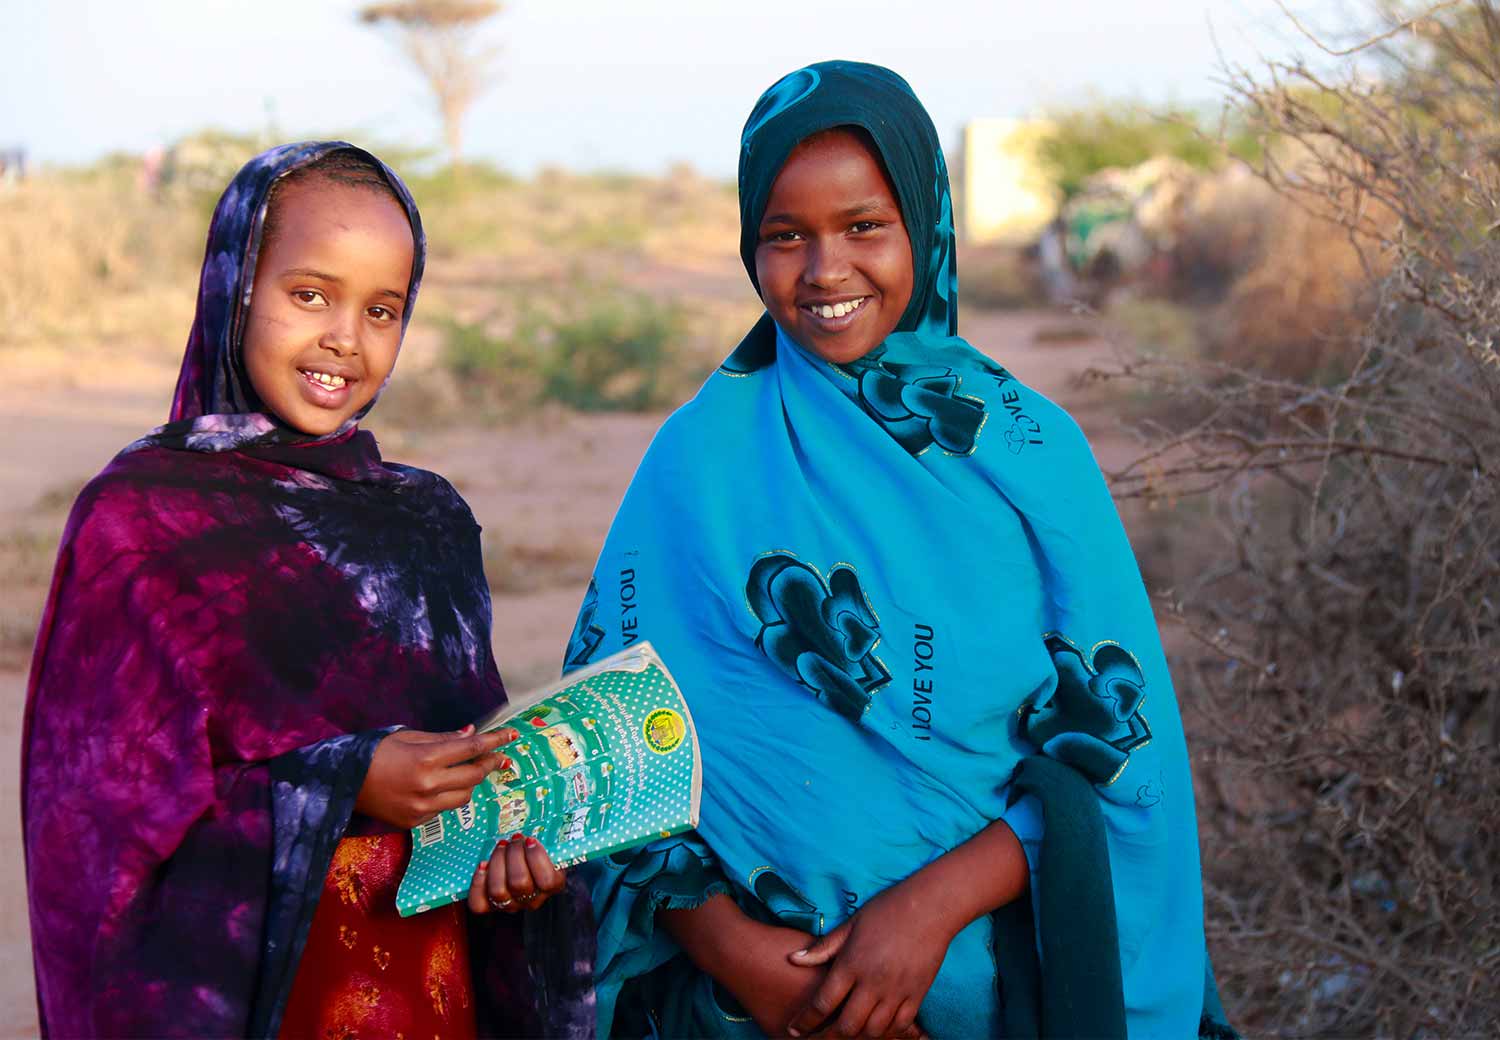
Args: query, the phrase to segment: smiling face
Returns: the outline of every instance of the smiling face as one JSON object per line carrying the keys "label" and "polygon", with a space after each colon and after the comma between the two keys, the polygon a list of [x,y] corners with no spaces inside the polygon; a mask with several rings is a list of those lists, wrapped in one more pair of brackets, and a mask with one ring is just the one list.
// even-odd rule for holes
{"label": "smiling face", "polygon": [[911,246],[898,201],[878,157],[866,138],[843,128],[811,136],[794,148],[773,184],[759,229],[755,263],[762,298],[773,319],[798,343],[830,363],[844,364],[864,356],[895,330],[912,296],[914,280]]}
{"label": "smiling face", "polygon": [[250,382],[266,408],[294,429],[317,437],[331,433],[371,402],[393,368],[402,337],[402,319],[414,257],[412,230],[402,206],[386,193],[314,178],[287,186],[275,196],[276,233],[264,243],[258,260],[243,346]]}

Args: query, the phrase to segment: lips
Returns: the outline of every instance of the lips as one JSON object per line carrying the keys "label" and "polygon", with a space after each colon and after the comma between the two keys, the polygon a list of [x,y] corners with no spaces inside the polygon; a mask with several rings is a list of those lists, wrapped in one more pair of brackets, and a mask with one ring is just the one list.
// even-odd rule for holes
{"label": "lips", "polygon": [[304,398],[317,407],[336,409],[342,407],[349,399],[358,380],[352,373],[333,371],[322,368],[299,368],[300,384]]}

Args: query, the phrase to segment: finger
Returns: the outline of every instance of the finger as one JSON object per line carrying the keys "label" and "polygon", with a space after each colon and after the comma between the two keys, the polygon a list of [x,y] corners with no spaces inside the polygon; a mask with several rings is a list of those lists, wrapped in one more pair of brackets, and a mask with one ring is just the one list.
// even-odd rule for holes
{"label": "finger", "polygon": [[888,1030],[889,1034],[901,1037],[904,1040],[917,1040],[926,1036],[925,1031],[917,1024],[916,1020],[920,1007],[920,1001],[908,999],[903,1002],[893,1018]]}
{"label": "finger", "polygon": [[405,729],[398,730],[391,735],[404,742],[412,744],[431,744],[471,735],[474,731],[474,726],[470,724],[456,731],[428,731]]}
{"label": "finger", "polygon": [[454,733],[440,733],[402,729],[394,732],[384,739],[410,745],[419,745],[435,743],[453,738]]}
{"label": "finger", "polygon": [[835,1028],[838,1035],[845,1037],[857,1037],[865,1035],[867,1022],[878,1001],[878,995],[872,992],[869,986],[857,987],[844,1003]]}
{"label": "finger", "polygon": [[424,817],[416,825],[427,821],[442,812],[455,809],[467,804],[471,799],[472,793],[468,791],[449,791],[425,797],[413,804]]}
{"label": "finger", "polygon": [[850,932],[850,926],[847,922],[826,935],[819,938],[803,950],[794,951],[788,955],[789,961],[800,966],[816,966],[825,964],[833,960],[844,946]]}
{"label": "finger", "polygon": [[809,1002],[791,1020],[788,1029],[789,1035],[798,1036],[813,1032],[833,1015],[834,1011],[841,1005],[853,987],[853,977],[847,973],[840,971],[836,967],[830,970]]}
{"label": "finger", "polygon": [[523,905],[523,909],[528,908],[537,895],[536,886],[528,864],[524,837],[517,832],[507,844],[506,857],[507,883],[512,895]]}
{"label": "finger", "polygon": [[883,1038],[891,1035],[891,1026],[895,1016],[901,1005],[901,1000],[879,1000],[870,1012],[863,1027],[863,1035],[872,1038]]}
{"label": "finger", "polygon": [[426,763],[433,766],[451,766],[476,759],[492,751],[500,745],[502,741],[498,735],[493,733],[471,733],[467,735],[449,735],[443,740],[431,742],[430,746],[424,749]]}
{"label": "finger", "polygon": [[490,732],[502,738],[501,742],[501,746],[516,741],[520,736],[520,732],[516,728],[510,727],[504,727]]}
{"label": "finger", "polygon": [[533,909],[548,897],[561,891],[565,886],[565,875],[553,863],[547,851],[535,837],[527,836],[523,843],[530,874],[536,888],[537,896],[533,904]]}
{"label": "finger", "polygon": [[468,909],[474,914],[484,914],[490,912],[491,908],[488,902],[486,891],[487,872],[489,865],[489,860],[481,860],[476,867],[471,883],[467,898]]}
{"label": "finger", "polygon": [[437,792],[466,791],[470,792],[485,780],[490,774],[512,763],[510,757],[497,753],[493,753],[484,756],[471,763],[439,768],[430,775],[429,782],[432,791]]}
{"label": "finger", "polygon": [[510,890],[507,866],[507,845],[502,839],[489,858],[485,888],[486,900],[491,909],[509,913],[517,913],[522,907]]}

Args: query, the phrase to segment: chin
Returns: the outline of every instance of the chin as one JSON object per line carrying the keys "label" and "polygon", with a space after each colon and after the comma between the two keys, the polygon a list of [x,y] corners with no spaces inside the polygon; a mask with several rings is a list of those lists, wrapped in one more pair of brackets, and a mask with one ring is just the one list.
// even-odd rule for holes
{"label": "chin", "polygon": [[876,347],[879,343],[867,343],[863,344],[812,340],[809,346],[810,351],[829,363],[842,365],[854,362],[865,356]]}
{"label": "chin", "polygon": [[294,429],[303,434],[318,437],[326,436],[338,430],[347,420],[346,416],[338,415],[332,416],[320,415],[305,421],[302,417],[288,418],[283,417],[283,421]]}

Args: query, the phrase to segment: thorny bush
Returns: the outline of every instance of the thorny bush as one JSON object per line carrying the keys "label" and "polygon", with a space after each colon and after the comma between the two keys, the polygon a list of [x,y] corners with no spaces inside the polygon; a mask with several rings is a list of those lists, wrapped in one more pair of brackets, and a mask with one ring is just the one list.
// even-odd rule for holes
{"label": "thorny bush", "polygon": [[1158,382],[1182,403],[1147,456],[1114,477],[1121,496],[1208,494],[1219,524],[1213,565],[1171,597],[1204,649],[1180,677],[1196,755],[1210,945],[1232,1017],[1251,1035],[1440,1037],[1491,1035],[1500,1014],[1500,908],[1496,904],[1500,832],[1500,266],[1500,15],[1490,0],[1447,4],[1417,20],[1397,15],[1359,46],[1330,54],[1360,66],[1336,78],[1299,63],[1271,66],[1268,75],[1232,70],[1239,109],[1267,136],[1300,143],[1320,175],[1275,166],[1279,148],[1266,148],[1266,177],[1289,198],[1378,251],[1369,268],[1375,303],[1352,374],[1334,385],[1219,368],[1189,371],[1156,361],[1127,366],[1126,376]]}

